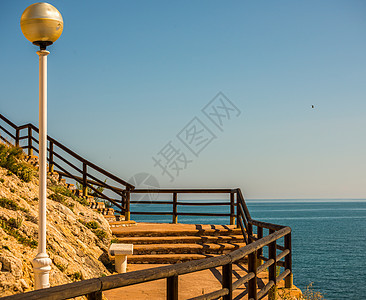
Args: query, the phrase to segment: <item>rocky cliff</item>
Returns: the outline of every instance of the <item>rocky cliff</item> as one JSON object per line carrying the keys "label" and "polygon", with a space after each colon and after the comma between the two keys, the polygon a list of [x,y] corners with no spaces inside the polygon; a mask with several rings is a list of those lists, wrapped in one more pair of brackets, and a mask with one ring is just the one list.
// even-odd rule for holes
{"label": "rocky cliff", "polygon": [[[58,181],[57,174],[48,177],[47,204],[47,251],[53,262],[50,274],[50,284],[53,286],[78,280],[110,275],[110,263],[107,252],[111,239],[110,229],[108,223],[101,214],[90,209],[85,199],[77,197],[67,188],[65,184]],[[34,279],[31,262],[37,253],[38,235],[38,182],[37,169],[23,161],[24,169],[34,172],[34,176],[23,177],[3,163],[0,171],[0,297],[21,292],[32,290],[34,286]],[[15,160],[20,161],[25,157],[21,155]],[[4,161],[8,157],[0,157]]]}

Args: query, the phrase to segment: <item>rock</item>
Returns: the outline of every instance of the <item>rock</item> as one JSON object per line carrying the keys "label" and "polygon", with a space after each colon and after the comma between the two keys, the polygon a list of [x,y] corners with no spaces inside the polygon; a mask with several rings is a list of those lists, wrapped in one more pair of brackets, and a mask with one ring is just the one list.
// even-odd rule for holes
{"label": "rock", "polygon": [[23,278],[19,280],[20,283],[22,288],[27,290],[28,288],[29,290],[29,285],[28,284],[25,280],[25,278],[24,280]]}
{"label": "rock", "polygon": [[[72,210],[61,203],[47,199],[47,252],[53,262],[50,273],[50,285],[55,286],[77,280],[99,277],[103,274],[107,275],[111,274],[105,266],[110,264],[109,258],[104,254],[110,244],[111,236],[109,224],[100,213],[93,211],[70,197],[64,196],[67,204],[72,206]],[[6,221],[10,218],[22,217],[23,221],[21,228],[11,231],[0,228],[0,297],[34,289],[34,275],[31,262],[37,254],[36,244],[38,233],[37,217],[38,213],[38,181],[36,177],[29,183],[22,182],[16,175],[7,176],[7,170],[0,167],[0,178],[4,179],[4,184],[0,184],[0,196],[16,202],[22,209],[15,210],[0,207],[0,218]],[[97,221],[100,229],[106,230],[107,237],[102,241],[97,238],[93,230],[87,228],[84,224],[91,221]],[[47,187],[58,184],[50,180]],[[48,195],[55,193],[48,189]]]}
{"label": "rock", "polygon": [[23,265],[22,260],[16,257],[8,251],[4,251],[1,253],[0,260],[1,264],[2,262],[2,271],[6,271],[11,273],[15,278],[20,278],[23,274]]}

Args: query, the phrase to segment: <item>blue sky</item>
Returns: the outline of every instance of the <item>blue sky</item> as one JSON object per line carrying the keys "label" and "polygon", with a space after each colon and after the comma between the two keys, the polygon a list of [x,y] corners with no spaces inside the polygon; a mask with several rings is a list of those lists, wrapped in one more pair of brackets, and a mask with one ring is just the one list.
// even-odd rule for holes
{"label": "blue sky", "polygon": [[[59,40],[49,48],[48,65],[48,133],[88,159],[126,179],[142,171],[154,175],[162,187],[241,187],[248,198],[366,198],[366,118],[366,3],[362,1],[103,1],[50,1],[64,16],[64,31]],[[0,112],[17,124],[38,123],[38,59],[35,48],[22,34],[19,23],[21,14],[32,1],[0,1],[0,30],[2,54],[0,58]],[[176,136],[195,116],[216,136],[196,157]],[[231,115],[220,130],[201,111],[221,91],[241,112],[239,116]],[[153,161],[170,141],[174,148],[191,160],[179,174],[172,168],[173,182]]]}

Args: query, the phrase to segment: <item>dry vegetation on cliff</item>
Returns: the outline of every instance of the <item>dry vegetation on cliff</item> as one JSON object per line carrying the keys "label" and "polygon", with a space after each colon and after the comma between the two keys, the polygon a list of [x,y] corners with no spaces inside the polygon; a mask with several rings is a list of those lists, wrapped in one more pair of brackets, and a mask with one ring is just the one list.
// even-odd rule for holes
{"label": "dry vegetation on cliff", "polygon": [[[32,290],[34,285],[34,280],[31,262],[37,253],[38,228],[37,224],[38,214],[38,181],[37,168],[24,161],[24,154],[18,149],[0,145],[0,296]],[[48,177],[47,204],[47,247],[48,253],[53,262],[50,274],[50,282],[52,286],[77,280],[110,275],[109,269],[111,264],[108,258],[107,251],[110,244],[111,235],[108,223],[103,216],[87,207],[84,199],[76,197],[64,184],[58,182],[56,174]]]}

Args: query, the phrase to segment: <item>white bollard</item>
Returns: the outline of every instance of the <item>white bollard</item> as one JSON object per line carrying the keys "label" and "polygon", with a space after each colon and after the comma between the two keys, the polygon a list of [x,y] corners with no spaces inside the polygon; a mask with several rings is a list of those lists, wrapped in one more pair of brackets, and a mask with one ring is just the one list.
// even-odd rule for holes
{"label": "white bollard", "polygon": [[127,255],[129,255],[133,254],[133,244],[126,244],[112,243],[109,249],[109,253],[111,256],[115,256],[115,268],[118,273],[125,273],[127,268]]}
{"label": "white bollard", "polygon": [[126,273],[127,265],[127,256],[123,254],[121,255],[115,252],[115,268],[118,273]]}

